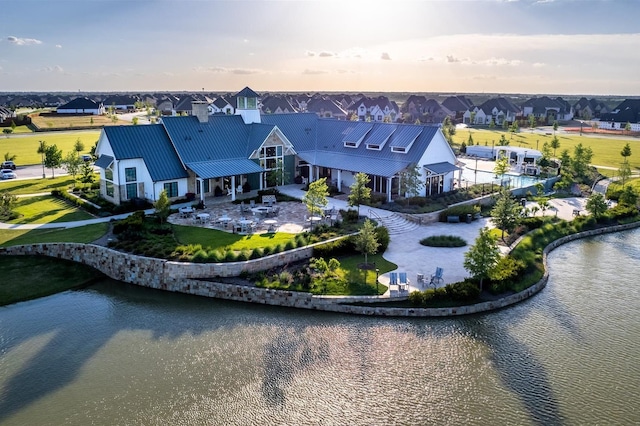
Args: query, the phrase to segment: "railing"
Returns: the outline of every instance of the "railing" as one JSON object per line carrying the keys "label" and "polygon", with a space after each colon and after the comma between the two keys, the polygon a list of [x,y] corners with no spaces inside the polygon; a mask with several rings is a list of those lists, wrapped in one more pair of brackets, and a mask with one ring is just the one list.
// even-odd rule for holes
{"label": "railing", "polygon": [[368,217],[373,219],[377,221],[379,226],[383,224],[383,220],[382,217],[377,214],[374,210],[370,209],[369,209],[368,213]]}

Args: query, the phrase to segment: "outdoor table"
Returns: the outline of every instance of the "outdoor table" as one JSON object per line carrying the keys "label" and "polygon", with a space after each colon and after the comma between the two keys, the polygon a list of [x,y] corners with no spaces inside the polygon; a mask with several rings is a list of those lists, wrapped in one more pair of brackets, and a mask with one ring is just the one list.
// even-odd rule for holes
{"label": "outdoor table", "polygon": [[208,213],[200,213],[196,215],[196,217],[200,222],[205,223],[210,219],[210,214]]}
{"label": "outdoor table", "polygon": [[180,207],[179,210],[180,215],[183,217],[187,217],[191,215],[194,211],[195,210],[191,207]]}
{"label": "outdoor table", "polygon": [[312,222],[317,222],[322,220],[322,217],[316,216],[312,216],[308,219]]}
{"label": "outdoor table", "polygon": [[277,225],[277,220],[273,219],[268,219],[263,222],[263,223],[268,226],[267,232],[275,232],[275,225]]}
{"label": "outdoor table", "polygon": [[247,219],[242,219],[244,220],[239,220],[238,223],[239,224],[241,225],[241,232],[246,232],[247,226],[252,225],[250,224],[254,221]]}
{"label": "outdoor table", "polygon": [[224,215],[218,218],[219,223],[220,222],[224,225],[226,226],[232,219],[228,216],[226,215]]}
{"label": "outdoor table", "polygon": [[252,209],[252,212],[262,215],[264,215],[268,214],[271,210],[271,208],[270,207],[266,207],[262,206],[264,207],[256,207]]}

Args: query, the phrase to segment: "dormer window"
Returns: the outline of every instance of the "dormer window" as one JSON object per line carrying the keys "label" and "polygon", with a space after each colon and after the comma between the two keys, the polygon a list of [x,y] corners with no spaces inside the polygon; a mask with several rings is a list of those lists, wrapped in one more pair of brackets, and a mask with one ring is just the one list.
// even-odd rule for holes
{"label": "dormer window", "polygon": [[377,144],[367,144],[367,149],[374,150],[378,150],[378,152],[381,148],[381,146]]}
{"label": "dormer window", "polygon": [[391,148],[392,152],[399,153],[406,153],[406,151],[405,147],[404,147],[395,146]]}

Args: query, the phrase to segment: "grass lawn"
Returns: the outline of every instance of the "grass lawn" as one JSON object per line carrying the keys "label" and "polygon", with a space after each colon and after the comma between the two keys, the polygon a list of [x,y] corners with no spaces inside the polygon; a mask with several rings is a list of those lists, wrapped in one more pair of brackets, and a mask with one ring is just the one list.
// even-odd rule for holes
{"label": "grass lawn", "polygon": [[209,247],[212,249],[228,247],[234,250],[252,250],[255,248],[261,248],[269,246],[275,246],[286,243],[291,240],[295,240],[296,234],[284,233],[260,234],[246,235],[232,234],[227,232],[216,230],[190,226],[184,226],[174,225],[174,234],[179,243],[185,245],[194,244],[199,244],[204,248]]}
{"label": "grass lawn", "polygon": [[46,193],[50,192],[54,189],[61,189],[63,190],[73,186],[73,179],[69,176],[60,176],[53,179],[49,177],[42,179],[42,178],[22,180],[12,180],[0,181],[0,191],[8,191],[15,195]]}
{"label": "grass lawn", "polygon": [[[376,273],[375,268],[372,270],[360,270],[358,266],[364,263],[364,256],[361,254],[351,256],[338,258],[341,266],[338,274],[348,282],[346,289],[342,288],[340,293],[328,293],[331,294],[344,294],[351,295],[376,294]],[[368,255],[368,263],[374,263],[379,270],[379,275],[395,270],[397,265],[384,259],[381,254]],[[387,287],[381,284],[378,287],[378,294],[385,294]]]}
{"label": "grass lawn", "polygon": [[109,230],[109,223],[100,223],[79,227],[67,228],[24,230],[12,230],[0,229],[0,246],[10,246],[27,244],[57,242],[65,242],[88,243],[96,240],[102,236]]}
{"label": "grass lawn", "polygon": [[[580,143],[592,149],[594,155],[591,164],[619,168],[622,161],[620,153],[625,145],[629,143],[631,147],[632,153],[640,154],[640,140],[630,140],[618,139],[614,136],[608,137],[599,137],[562,134],[558,133],[557,136],[560,142],[560,147],[555,151],[558,158],[563,150],[568,149],[570,154],[573,155],[573,148]],[[491,146],[493,141],[498,146],[502,133],[510,141],[510,145],[541,150],[544,142],[550,143],[554,136],[537,133],[531,133],[525,129],[521,129],[520,133],[513,134],[511,138],[511,133],[501,130],[475,129],[470,129],[475,144]],[[469,129],[457,130],[453,138],[454,142],[458,145],[468,141]],[[633,155],[628,157],[632,172],[640,172],[640,155]],[[603,174],[608,174],[605,169]],[[608,175],[615,171],[611,170]]]}
{"label": "grass lawn", "polygon": [[72,151],[76,140],[80,139],[86,149],[80,154],[88,154],[90,149],[99,138],[100,131],[89,130],[91,131],[81,131],[70,134],[62,134],[53,132],[49,133],[43,133],[21,136],[10,136],[7,138],[3,135],[0,139],[0,154],[9,153],[17,156],[15,161],[18,166],[38,164],[42,164],[41,155],[37,153],[40,139],[44,141],[49,145],[55,144],[63,152],[63,156],[67,153]]}
{"label": "grass lawn", "polygon": [[[11,134],[13,134],[33,133],[33,132],[28,126],[24,125],[19,125],[21,126],[16,126],[15,130],[14,128],[13,130]],[[7,136],[2,132],[3,129],[8,128],[10,129],[10,127],[2,127],[4,128],[0,128],[0,134],[3,138]]]}
{"label": "grass lawn", "polygon": [[32,124],[40,130],[66,129],[71,130],[74,128],[91,127],[100,128],[106,125],[119,125],[126,124],[130,126],[131,122],[117,120],[114,124],[111,118],[105,115],[73,115],[61,114],[59,115],[31,115]]}
{"label": "grass lawn", "polygon": [[97,270],[74,262],[40,256],[0,256],[0,275],[4,278],[0,286],[0,306],[45,296],[53,294],[86,284],[91,280],[101,276]]}
{"label": "grass lawn", "polygon": [[13,210],[21,215],[19,218],[10,221],[9,223],[21,224],[62,222],[66,222],[90,219],[94,217],[78,208],[64,201],[52,196],[37,196],[31,197],[19,198]]}

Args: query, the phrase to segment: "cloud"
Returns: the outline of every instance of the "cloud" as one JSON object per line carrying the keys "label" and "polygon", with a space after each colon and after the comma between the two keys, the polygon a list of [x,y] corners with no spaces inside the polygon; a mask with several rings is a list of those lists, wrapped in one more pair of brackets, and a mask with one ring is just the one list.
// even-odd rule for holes
{"label": "cloud", "polygon": [[388,52],[384,52],[382,53],[380,58],[383,60],[391,60],[391,58]]}
{"label": "cloud", "polygon": [[447,55],[446,58],[446,62],[451,63],[456,63],[461,61],[461,60],[457,58],[452,55]]}
{"label": "cloud", "polygon": [[37,45],[42,44],[42,41],[36,39],[26,38],[20,38],[13,36],[8,36],[7,39],[10,42],[16,45]]}
{"label": "cloud", "polygon": [[61,50],[62,46],[63,45],[58,44],[55,45],[56,48],[60,48]]}
{"label": "cloud", "polygon": [[49,66],[45,67],[39,71],[50,73],[60,73],[64,72],[63,68],[58,65],[54,65],[56,66]]}
{"label": "cloud", "polygon": [[518,66],[524,63],[523,61],[514,59],[511,60],[503,58],[490,58],[490,59],[475,61],[476,64],[491,66],[504,66],[502,65],[511,66]]}
{"label": "cloud", "polygon": [[243,75],[254,74],[258,74],[263,72],[262,70],[245,68],[238,68],[216,67],[205,67],[199,66],[193,68],[194,71],[203,73],[208,72],[212,73],[229,74]]}
{"label": "cloud", "polygon": [[546,64],[544,63],[538,62],[536,62],[532,64],[532,66],[538,68],[546,66]]}
{"label": "cloud", "polygon": [[305,69],[302,73],[302,74],[307,75],[315,75],[328,74],[329,72],[325,70],[319,70]]}
{"label": "cloud", "polygon": [[313,51],[311,51],[307,50],[305,53],[306,56],[311,57],[313,57],[317,54]]}
{"label": "cloud", "polygon": [[254,69],[247,69],[241,68],[237,68],[235,69],[231,69],[230,71],[232,74],[241,75],[257,74],[261,72],[261,71]]}
{"label": "cloud", "polygon": [[331,57],[335,56],[335,53],[327,51],[323,51],[318,54],[319,57]]}

